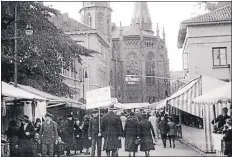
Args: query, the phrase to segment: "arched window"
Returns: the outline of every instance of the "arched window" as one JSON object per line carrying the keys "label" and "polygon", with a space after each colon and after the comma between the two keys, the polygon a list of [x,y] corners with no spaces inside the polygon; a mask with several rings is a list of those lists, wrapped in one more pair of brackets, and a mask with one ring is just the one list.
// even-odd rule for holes
{"label": "arched window", "polygon": [[90,13],[89,13],[87,17],[88,20],[87,23],[91,28],[92,26],[92,17]]}
{"label": "arched window", "polygon": [[146,84],[150,86],[150,85],[154,85],[155,83],[155,77],[154,79],[155,73],[155,60],[154,60],[155,58],[153,53],[151,52],[149,52],[146,57],[146,66],[145,64],[146,68]]}

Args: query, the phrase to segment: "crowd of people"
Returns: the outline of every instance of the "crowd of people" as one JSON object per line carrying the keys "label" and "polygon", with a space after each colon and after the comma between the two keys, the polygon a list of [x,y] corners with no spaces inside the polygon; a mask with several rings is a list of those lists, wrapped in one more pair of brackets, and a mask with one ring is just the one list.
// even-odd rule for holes
{"label": "crowd of people", "polygon": [[82,154],[94,156],[97,148],[97,157],[101,156],[102,151],[106,151],[107,156],[118,156],[118,150],[123,147],[121,139],[125,137],[125,143],[124,147],[129,156],[135,156],[138,151],[138,147],[140,144],[140,151],[145,152],[145,156],[150,156],[150,151],[155,149],[156,141],[160,138],[162,139],[164,148],[166,147],[166,140],[169,139],[170,147],[175,148],[176,125],[172,118],[166,114],[157,112],[155,111],[146,113],[137,108],[133,113],[131,109],[119,114],[115,108],[109,107],[107,113],[99,115],[99,110],[95,109],[89,114],[85,115],[83,122],[76,117],[70,114],[67,119],[56,122],[52,120],[52,114],[47,113],[44,120],[38,119],[33,124],[25,114],[21,119],[21,124],[18,128],[16,121],[11,121],[7,133],[10,143],[10,157],[35,157],[40,156],[45,157],[49,156],[50,157],[65,155],[70,156],[72,151],[73,152],[78,155]]}

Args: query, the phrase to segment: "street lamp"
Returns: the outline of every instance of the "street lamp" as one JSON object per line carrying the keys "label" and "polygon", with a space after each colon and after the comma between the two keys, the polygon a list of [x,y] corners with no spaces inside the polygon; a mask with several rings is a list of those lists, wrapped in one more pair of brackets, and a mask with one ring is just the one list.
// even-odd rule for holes
{"label": "street lamp", "polygon": [[[17,80],[18,74],[17,59],[17,52],[18,54],[17,50],[18,52],[17,47],[17,23],[18,19],[17,8],[18,3],[16,1],[15,8],[15,24],[14,39],[14,86],[17,87]],[[27,25],[25,32],[26,35],[31,35],[33,34],[33,30],[31,26],[32,25]],[[21,63],[21,60],[20,61]]]}

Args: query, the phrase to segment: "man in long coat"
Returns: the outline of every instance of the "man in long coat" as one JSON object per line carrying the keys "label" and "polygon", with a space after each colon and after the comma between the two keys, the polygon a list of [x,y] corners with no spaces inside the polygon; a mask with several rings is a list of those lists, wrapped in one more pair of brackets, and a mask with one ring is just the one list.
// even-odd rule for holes
{"label": "man in long coat", "polygon": [[164,148],[166,148],[166,142],[167,138],[168,128],[167,121],[166,123],[165,117],[161,117],[161,121],[159,123],[159,127],[160,133]]}
{"label": "man in long coat", "polygon": [[119,116],[115,115],[113,111],[117,110],[116,109],[111,107],[108,111],[110,111],[104,116],[103,117],[101,127],[102,133],[104,137],[104,143],[103,150],[105,150],[107,155],[107,157],[110,157],[110,153],[112,152],[112,157],[116,157],[117,155],[117,151],[120,146],[119,144],[122,136],[123,134],[122,125],[121,120]]}
{"label": "man in long coat", "polygon": [[57,141],[58,138],[57,123],[55,122],[51,119],[52,115],[48,113],[45,116],[45,120],[42,124],[41,130],[41,134],[42,150],[42,156],[45,157],[47,156],[47,150],[49,153],[49,157],[53,157],[54,153],[54,145]]}
{"label": "man in long coat", "polygon": [[73,145],[74,137],[74,128],[73,119],[73,115],[70,114],[66,120],[64,124],[64,137],[63,141],[66,143],[66,147],[67,155],[71,155],[71,152],[70,151]]}

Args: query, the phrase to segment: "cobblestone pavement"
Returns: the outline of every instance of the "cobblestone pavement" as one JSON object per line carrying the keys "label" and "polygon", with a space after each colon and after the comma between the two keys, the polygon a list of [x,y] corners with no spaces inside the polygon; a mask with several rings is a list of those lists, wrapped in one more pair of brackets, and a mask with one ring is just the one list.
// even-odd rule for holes
{"label": "cobblestone pavement", "polygon": [[[161,140],[158,140],[156,147],[155,145],[155,150],[150,152],[150,156],[200,156],[200,154],[199,154],[190,148],[183,144],[178,141],[176,141],[176,148],[172,148],[168,147],[164,148],[163,147]],[[128,156],[128,152],[125,152],[124,148],[122,148],[119,151],[119,156]],[[145,156],[144,152],[139,151],[136,155],[137,156]],[[80,154],[82,155],[72,155],[73,157],[84,156],[89,156],[91,155],[86,155]],[[102,156],[106,156],[106,153],[104,152],[102,152]],[[123,140],[122,145],[124,147],[124,142]],[[169,145],[168,143],[167,147]]]}

